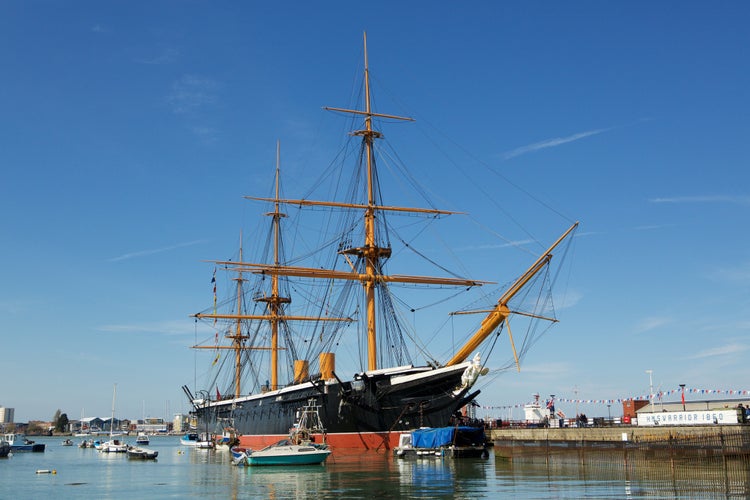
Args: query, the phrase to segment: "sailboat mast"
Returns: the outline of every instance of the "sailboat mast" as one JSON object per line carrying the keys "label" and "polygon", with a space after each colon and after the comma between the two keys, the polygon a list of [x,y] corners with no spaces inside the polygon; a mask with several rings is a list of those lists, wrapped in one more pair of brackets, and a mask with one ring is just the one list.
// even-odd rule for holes
{"label": "sailboat mast", "polygon": [[115,413],[116,388],[117,384],[115,383],[113,387],[113,392],[112,411],[110,423],[110,441],[112,440],[113,434],[114,419]]}

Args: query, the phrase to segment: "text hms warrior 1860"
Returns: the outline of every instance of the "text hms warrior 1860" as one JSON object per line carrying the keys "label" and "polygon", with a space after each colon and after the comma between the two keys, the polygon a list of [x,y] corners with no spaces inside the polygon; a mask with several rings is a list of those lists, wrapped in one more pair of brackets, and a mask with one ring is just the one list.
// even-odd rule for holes
{"label": "text hms warrior 1860", "polygon": [[[472,389],[480,375],[488,374],[476,349],[506,326],[512,346],[508,317],[514,313],[531,320],[551,320],[551,295],[541,291],[550,285],[549,268],[553,250],[575,230],[576,222],[556,241],[493,303],[462,314],[481,313],[485,316],[475,332],[444,364],[426,355],[426,342],[399,322],[405,315],[397,309],[402,299],[392,292],[395,286],[406,285],[468,291],[489,282],[457,277],[436,277],[386,273],[386,263],[392,255],[392,236],[412,250],[413,238],[401,238],[388,218],[403,214],[430,221],[456,212],[434,209],[383,205],[377,164],[376,141],[383,136],[373,128],[375,120],[402,121],[411,119],[374,112],[371,107],[370,78],[365,47],[362,109],[325,108],[363,121],[363,126],[350,134],[359,144],[356,150],[345,148],[339,156],[343,164],[351,150],[359,159],[354,182],[348,185],[346,201],[316,201],[309,199],[283,199],[280,194],[280,164],[278,146],[273,197],[251,199],[269,203],[270,231],[268,238],[253,238],[262,247],[260,263],[244,262],[241,245],[237,260],[214,262],[234,276],[233,297],[223,304],[217,300],[214,270],[214,306],[194,318],[205,321],[214,330],[213,341],[193,347],[215,351],[212,362],[215,373],[197,394],[183,387],[193,406],[194,424],[200,430],[237,432],[242,446],[257,448],[287,437],[303,405],[317,404],[328,442],[334,450],[342,448],[390,449],[397,446],[400,432],[424,426],[441,427],[460,419],[480,391]],[[328,257],[316,260],[317,253],[307,252],[291,260],[286,255],[280,222],[287,217],[281,207],[318,216],[342,216],[344,221],[336,224],[329,219],[309,224],[321,238],[320,248]],[[361,361],[362,366],[350,381],[335,367],[335,351],[341,358],[343,349],[346,363]],[[423,366],[415,366],[410,359],[416,348],[430,361]],[[366,354],[360,358],[352,351],[360,344]],[[330,235],[333,227],[342,232],[335,238]],[[285,368],[288,382],[279,381]],[[530,302],[530,290],[540,290]],[[228,345],[219,342],[220,336],[230,341]],[[520,355],[513,346],[516,365]],[[302,240],[297,228],[295,244]],[[231,305],[230,312],[219,311]]]}

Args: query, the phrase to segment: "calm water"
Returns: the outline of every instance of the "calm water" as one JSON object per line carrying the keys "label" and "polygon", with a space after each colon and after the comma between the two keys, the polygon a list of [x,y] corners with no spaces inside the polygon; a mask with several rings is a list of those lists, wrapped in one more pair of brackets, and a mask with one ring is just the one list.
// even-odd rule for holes
{"label": "calm water", "polygon": [[[47,444],[46,453],[18,453],[7,459],[0,459],[0,499],[51,498],[60,499],[147,498],[274,498],[278,499],[369,498],[610,498],[642,497],[657,498],[746,498],[748,478],[739,481],[709,480],[708,472],[697,465],[687,479],[677,477],[660,463],[643,471],[633,470],[618,463],[584,467],[574,462],[551,465],[515,464],[498,460],[455,460],[423,459],[401,460],[375,453],[345,456],[333,455],[325,465],[290,469],[273,467],[267,468],[237,467],[230,465],[229,453],[194,450],[180,445],[177,437],[155,437],[149,447],[159,451],[158,461],[132,461],[122,454],[102,454],[95,450],[61,446],[60,438],[35,438]],[[56,474],[36,474],[37,469],[56,469]],[[665,474],[654,473],[663,469]]]}

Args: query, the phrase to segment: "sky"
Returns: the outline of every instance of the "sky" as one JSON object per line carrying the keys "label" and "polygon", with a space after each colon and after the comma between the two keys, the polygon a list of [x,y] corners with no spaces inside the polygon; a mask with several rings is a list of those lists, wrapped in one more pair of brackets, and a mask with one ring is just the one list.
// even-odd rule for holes
{"label": "sky", "polygon": [[[527,354],[520,367],[481,383],[480,416],[522,416],[507,409],[529,401],[533,392],[571,400],[558,404],[567,414],[607,415],[602,401],[612,399],[612,415],[620,413],[619,399],[679,388],[750,391],[750,155],[750,43],[747,36],[747,2],[493,2],[340,2],[78,1],[6,0],[0,7],[0,166],[0,231],[0,339],[0,406],[15,408],[15,421],[49,420],[58,408],[70,417],[110,415],[113,385],[117,385],[117,417],[167,416],[190,409],[182,390],[211,359],[190,349],[198,335],[190,315],[210,305],[211,259],[224,259],[236,252],[240,230],[252,235],[259,207],[244,196],[267,196],[280,140],[286,195],[297,198],[331,159],[347,129],[345,121],[322,106],[346,107],[362,65],[362,35],[366,30],[370,69],[382,112],[416,117],[416,124],[388,123],[384,133],[445,209],[469,211],[472,222],[497,233],[454,233],[458,248],[499,283],[518,273],[529,252],[511,256],[501,241],[550,243],[574,221],[580,221],[557,309],[559,321]],[[714,397],[690,392],[687,400]]]}

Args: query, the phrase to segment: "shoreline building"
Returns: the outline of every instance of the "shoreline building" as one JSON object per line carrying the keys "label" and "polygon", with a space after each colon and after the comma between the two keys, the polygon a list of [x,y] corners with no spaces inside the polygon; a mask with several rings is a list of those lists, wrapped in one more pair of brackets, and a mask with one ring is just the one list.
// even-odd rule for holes
{"label": "shoreline building", "polygon": [[10,424],[14,423],[14,408],[7,408],[0,405],[0,424]]}

